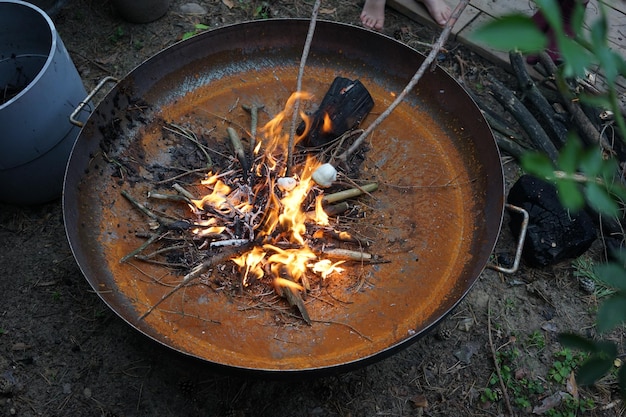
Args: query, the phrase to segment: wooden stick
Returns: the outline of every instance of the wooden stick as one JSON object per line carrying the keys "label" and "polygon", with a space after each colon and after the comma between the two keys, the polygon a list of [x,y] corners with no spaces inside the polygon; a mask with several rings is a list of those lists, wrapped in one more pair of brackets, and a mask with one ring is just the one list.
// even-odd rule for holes
{"label": "wooden stick", "polygon": [[[306,62],[310,49],[315,29],[318,14],[321,3],[321,0],[316,0],[314,5],[307,35],[300,63],[297,79],[296,92],[299,93],[302,89],[302,80]],[[299,98],[297,98],[294,104],[292,119],[289,136],[288,145],[288,151],[286,172],[286,176],[290,176],[293,164],[293,156],[295,144],[295,133],[298,122],[300,102]]]}
{"label": "wooden stick", "polygon": [[249,150],[251,159],[254,160],[254,149],[256,146],[256,137],[258,121],[258,111],[264,108],[264,105],[258,106],[254,104],[249,106],[245,105],[242,105],[242,108],[250,113],[251,117],[250,142]]}
{"label": "wooden stick", "polygon": [[511,51],[509,55],[512,68],[516,76],[519,85],[527,100],[536,110],[537,117],[545,131],[550,134],[552,140],[556,148],[560,148],[565,144],[567,137],[567,127],[557,119],[556,113],[552,107],[535,84],[526,69],[526,63],[520,51]]}
{"label": "wooden stick", "polygon": [[[558,90],[562,97],[562,103],[571,115],[573,123],[576,125],[578,131],[582,137],[583,141],[589,144],[600,144],[604,149],[611,150],[612,147],[605,138],[591,122],[578,103],[573,100],[573,96],[567,86],[560,84]],[[552,60],[547,53],[543,52],[539,54],[540,61],[549,73],[557,78],[558,69],[556,65]]]}
{"label": "wooden stick", "polygon": [[237,132],[232,127],[228,127],[227,132],[232,145],[234,153],[241,165],[243,174],[244,181],[246,181],[248,177],[248,172],[250,168],[246,157],[242,142]]}
{"label": "wooden stick", "polygon": [[370,193],[378,189],[378,183],[371,183],[370,184],[366,184],[358,188],[353,188],[326,195],[323,197],[322,202],[325,204],[330,204],[357,197],[363,194]]}
{"label": "wooden stick", "polygon": [[331,258],[346,260],[363,262],[367,262],[374,261],[375,257],[371,254],[366,252],[337,248],[324,248],[321,252],[322,254]]}
{"label": "wooden stick", "polygon": [[487,83],[491,93],[498,102],[513,116],[528,135],[537,149],[544,152],[552,161],[556,161],[558,157],[558,151],[556,147],[550,139],[545,131],[532,114],[514,95],[514,94],[499,81],[494,78]]}
{"label": "wooden stick", "polygon": [[410,81],[404,89],[384,112],[363,132],[347,150],[338,157],[339,162],[345,163],[350,155],[356,150],[373,131],[377,127],[381,124],[412,90],[422,77],[426,71],[434,62],[436,58],[449,36],[453,27],[468,4],[470,0],[461,0],[454,10],[450,18],[447,22],[437,41],[433,46],[431,51]]}

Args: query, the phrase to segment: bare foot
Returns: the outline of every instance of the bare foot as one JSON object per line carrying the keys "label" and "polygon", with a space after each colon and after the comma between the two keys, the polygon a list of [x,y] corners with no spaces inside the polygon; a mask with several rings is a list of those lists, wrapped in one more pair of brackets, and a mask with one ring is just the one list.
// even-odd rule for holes
{"label": "bare foot", "polygon": [[386,0],[366,0],[362,12],[360,16],[361,22],[365,27],[376,30],[381,30],[384,24],[384,20],[385,4]]}
{"label": "bare foot", "polygon": [[443,0],[418,0],[423,3],[429,12],[431,16],[439,25],[444,26],[447,22],[451,16],[451,10],[447,3]]}

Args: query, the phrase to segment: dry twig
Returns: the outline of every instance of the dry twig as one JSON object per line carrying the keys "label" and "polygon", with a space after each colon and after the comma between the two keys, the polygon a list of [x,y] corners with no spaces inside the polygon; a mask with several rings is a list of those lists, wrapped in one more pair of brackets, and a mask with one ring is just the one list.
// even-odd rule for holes
{"label": "dry twig", "polygon": [[[299,70],[297,78],[296,92],[299,93],[302,89],[302,82],[306,61],[308,56],[314,33],[318,14],[321,3],[321,0],[316,0],[314,4],[309,27],[299,67]],[[300,100],[298,97],[294,104],[292,119],[289,136],[288,146],[287,167],[286,175],[290,176],[293,163],[293,155],[295,143],[295,136],[296,128],[298,123]]]}
{"label": "dry twig", "polygon": [[403,90],[384,112],[363,132],[347,150],[338,157],[339,162],[345,163],[350,155],[358,148],[373,131],[376,128],[381,124],[404,99],[417,84],[423,76],[428,68],[432,65],[440,51],[450,35],[452,29],[465,8],[469,4],[469,0],[461,0],[454,10],[451,16],[429,54],[412,78]]}
{"label": "dry twig", "polygon": [[491,323],[491,309],[490,311],[491,304],[489,299],[487,308],[488,332],[489,343],[495,368],[503,395],[507,409],[508,414],[512,416],[514,415],[506,387],[504,383],[499,364],[497,360],[496,351],[493,343]]}

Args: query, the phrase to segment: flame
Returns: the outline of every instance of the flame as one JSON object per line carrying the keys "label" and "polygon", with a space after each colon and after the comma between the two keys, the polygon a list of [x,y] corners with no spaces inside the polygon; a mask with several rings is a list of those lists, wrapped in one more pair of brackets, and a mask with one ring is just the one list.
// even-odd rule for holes
{"label": "flame", "polygon": [[[304,92],[295,92],[289,98],[284,109],[265,125],[260,131],[263,145],[265,149],[264,155],[265,163],[273,170],[279,161],[274,157],[279,154],[286,155],[289,138],[289,131],[285,132],[283,128],[283,123],[291,121],[295,104],[297,100],[309,100],[313,97],[310,93]],[[307,115],[302,112],[299,114],[305,123],[305,128],[304,132],[295,138],[296,144],[305,137],[310,127],[311,121]]]}
{"label": "flame", "polygon": [[204,210],[204,206],[210,206],[219,211],[225,210],[228,211],[230,206],[227,202],[227,197],[231,191],[230,187],[215,176],[210,176],[201,182],[204,185],[209,186],[213,186],[213,189],[211,193],[204,196],[199,200],[191,200],[194,205],[199,209]]}
{"label": "flame", "polygon": [[262,266],[262,262],[265,257],[266,253],[261,247],[254,247],[253,249],[242,255],[233,259],[233,262],[241,267],[245,270],[244,275],[242,279],[242,283],[244,287],[249,285],[250,281],[250,275],[257,279],[261,279],[263,277],[264,273]]}
{"label": "flame", "polygon": [[321,130],[325,133],[331,133],[332,131],[332,122],[328,113],[325,113],[324,115],[323,122]]}
{"label": "flame", "polygon": [[262,247],[268,251],[271,250],[275,252],[266,260],[271,266],[272,271],[275,276],[280,276],[283,270],[287,270],[290,277],[296,282],[300,281],[307,270],[307,263],[312,260],[317,258],[314,252],[307,247],[288,249],[282,249],[273,245],[267,244]]}
{"label": "flame", "polygon": [[338,261],[334,263],[327,259],[323,259],[315,263],[311,266],[311,270],[320,275],[324,279],[329,275],[333,273],[340,273],[344,271],[344,269],[339,267],[339,265],[345,263],[345,261]]}
{"label": "flame", "polygon": [[[340,265],[346,261],[333,262],[327,259],[320,259],[310,245],[309,239],[317,239],[321,236],[320,227],[329,228],[330,221],[322,206],[323,193],[312,178],[313,173],[323,164],[311,155],[301,164],[293,168],[295,174],[289,176],[289,187],[276,185],[279,179],[285,182],[286,159],[289,137],[283,126],[291,123],[295,101],[312,99],[312,94],[303,92],[292,95],[282,111],[260,129],[255,149],[254,182],[235,180],[227,184],[234,171],[217,174],[210,173],[202,182],[209,192],[201,198],[191,200],[190,208],[196,213],[217,213],[220,220],[213,218],[195,220],[193,232],[200,237],[221,234],[239,241],[243,234],[234,230],[245,228],[243,237],[250,242],[259,242],[256,246],[231,260],[241,269],[242,285],[246,287],[259,280],[270,281],[281,295],[280,288],[288,287],[295,290],[304,291],[310,289],[307,273],[313,273],[325,280],[330,274],[344,272]],[[312,120],[300,113],[306,127],[295,139],[297,144],[308,132]],[[329,115],[325,113],[323,131],[329,131],[332,127]],[[315,232],[312,236],[307,236],[307,226]],[[314,199],[315,209],[308,212]]]}

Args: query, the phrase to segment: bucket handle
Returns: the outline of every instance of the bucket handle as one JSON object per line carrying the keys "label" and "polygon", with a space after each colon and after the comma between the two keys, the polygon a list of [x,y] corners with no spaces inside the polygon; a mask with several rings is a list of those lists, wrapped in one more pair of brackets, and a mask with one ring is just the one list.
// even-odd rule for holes
{"label": "bucket handle", "polygon": [[529,221],[529,214],[525,209],[508,203],[504,205],[508,210],[517,212],[523,215],[523,220],[522,222],[513,264],[510,268],[505,268],[500,266],[493,263],[489,263],[486,267],[500,272],[510,274],[517,272],[520,262],[525,239]]}
{"label": "bucket handle", "polygon": [[87,96],[83,101],[81,101],[74,111],[71,114],[69,119],[71,124],[82,128],[85,123],[77,119],[77,116],[83,109],[91,100],[94,96],[97,93],[101,90],[103,86],[109,82],[118,82],[117,78],[111,76],[107,76],[100,81],[96,86]]}

